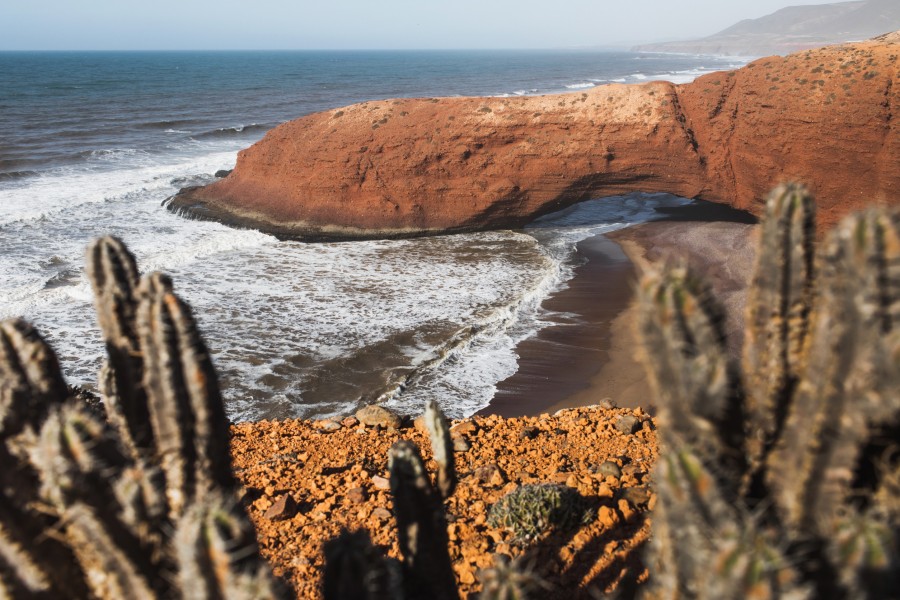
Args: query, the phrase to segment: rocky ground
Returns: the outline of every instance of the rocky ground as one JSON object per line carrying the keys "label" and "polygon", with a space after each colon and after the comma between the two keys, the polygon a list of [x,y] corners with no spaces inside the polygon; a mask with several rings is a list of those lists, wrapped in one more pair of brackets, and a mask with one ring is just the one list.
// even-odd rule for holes
{"label": "rocky ground", "polygon": [[[450,553],[462,597],[474,596],[480,589],[479,572],[494,565],[495,556],[519,557],[549,584],[547,598],[592,597],[598,592],[615,588],[620,580],[644,577],[639,551],[647,543],[649,531],[648,511],[654,504],[648,473],[658,453],[655,422],[643,409],[620,409],[605,401],[601,406],[564,410],[552,415],[505,419],[498,416],[478,416],[451,424],[460,484],[446,503]],[[364,424],[354,416],[340,421],[266,421],[233,425],[231,450],[235,471],[247,490],[245,499],[259,535],[262,552],[295,588],[299,598],[320,598],[324,563],[323,544],[344,529],[367,529],[374,543],[392,556],[399,557],[387,470],[387,453],[392,444],[403,438],[417,443],[433,473],[435,468],[427,435],[407,419],[396,427]],[[578,490],[592,508],[593,520],[575,530],[553,531],[529,544],[515,544],[512,533],[487,524],[490,507],[518,485],[555,482]]]}

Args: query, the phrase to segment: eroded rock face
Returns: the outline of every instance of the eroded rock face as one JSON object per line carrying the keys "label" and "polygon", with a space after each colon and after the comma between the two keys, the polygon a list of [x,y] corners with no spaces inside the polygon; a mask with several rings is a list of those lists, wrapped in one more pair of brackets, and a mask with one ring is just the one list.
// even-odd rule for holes
{"label": "eroded rock face", "polygon": [[168,206],[198,216],[261,229],[282,235],[341,238],[402,236],[520,226],[541,214],[587,199],[634,191],[660,191],[724,203],[759,214],[767,191],[781,180],[802,180],[815,192],[826,227],[851,210],[872,202],[895,203],[900,197],[900,142],[892,108],[900,105],[897,63],[900,41],[896,33],[875,40],[762,59],[734,72],[709,74],[683,86],[657,81],[641,85],[603,85],[581,93],[537,97],[404,99],[362,103],[297,119],[272,129],[259,143],[241,152],[232,174],[205,187],[183,190]]}

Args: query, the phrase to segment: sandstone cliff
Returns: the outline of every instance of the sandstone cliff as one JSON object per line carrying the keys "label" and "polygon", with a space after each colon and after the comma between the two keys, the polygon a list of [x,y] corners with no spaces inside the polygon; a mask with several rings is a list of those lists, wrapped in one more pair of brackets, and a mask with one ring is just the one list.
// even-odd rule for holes
{"label": "sandstone cliff", "polygon": [[900,32],[875,40],[762,59],[736,71],[710,74],[685,85],[655,82],[637,86],[609,85],[574,94],[515,98],[434,98],[368,102],[301,118],[275,127],[258,143],[240,153],[233,173],[206,187],[185,190],[169,202],[170,209],[290,236],[337,238],[399,236],[520,226],[537,216],[582,200],[631,191],[661,191],[723,203],[758,214],[767,190],[784,179],[804,181],[816,194],[826,226],[849,211],[869,203],[897,203],[900,197],[900,138],[893,107],[900,106],[897,57],[900,51]]}

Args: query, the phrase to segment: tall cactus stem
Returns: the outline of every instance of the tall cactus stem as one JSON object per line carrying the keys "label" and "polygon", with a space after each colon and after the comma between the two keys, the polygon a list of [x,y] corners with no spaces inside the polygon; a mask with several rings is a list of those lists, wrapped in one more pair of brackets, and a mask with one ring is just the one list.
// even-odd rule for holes
{"label": "tall cactus stem", "polygon": [[438,466],[437,481],[441,495],[445,500],[451,496],[457,484],[453,446],[448,423],[446,418],[434,400],[428,400],[424,415],[425,424],[430,437],[434,459]]}
{"label": "tall cactus stem", "polygon": [[398,535],[405,571],[405,588],[409,598],[434,598],[440,600],[457,600],[458,593],[449,555],[447,527],[440,495],[432,486],[422,459],[416,446],[410,442],[398,441],[389,452],[390,483],[394,505],[394,513],[398,527]]}

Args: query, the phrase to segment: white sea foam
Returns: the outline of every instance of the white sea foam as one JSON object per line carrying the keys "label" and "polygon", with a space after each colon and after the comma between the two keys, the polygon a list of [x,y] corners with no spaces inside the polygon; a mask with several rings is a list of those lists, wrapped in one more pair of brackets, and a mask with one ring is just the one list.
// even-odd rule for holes
{"label": "white sea foam", "polygon": [[596,82],[582,82],[580,83],[572,84],[564,86],[568,89],[582,89],[591,88],[596,86]]}

